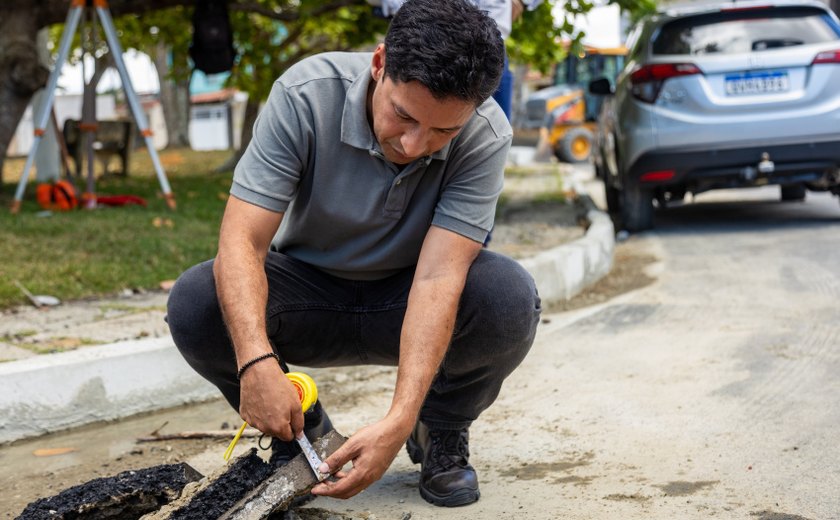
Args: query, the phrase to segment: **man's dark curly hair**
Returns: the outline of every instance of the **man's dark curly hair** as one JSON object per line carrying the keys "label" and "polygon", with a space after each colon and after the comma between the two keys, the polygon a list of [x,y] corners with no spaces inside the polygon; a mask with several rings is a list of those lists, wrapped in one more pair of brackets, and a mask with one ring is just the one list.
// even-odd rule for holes
{"label": "man's dark curly hair", "polygon": [[399,10],[392,20],[385,38],[385,75],[395,82],[417,81],[429,89],[435,98],[442,99],[453,97],[472,102],[477,106],[490,97],[497,88],[503,71],[504,59],[504,44],[495,22],[467,0],[408,0]]}

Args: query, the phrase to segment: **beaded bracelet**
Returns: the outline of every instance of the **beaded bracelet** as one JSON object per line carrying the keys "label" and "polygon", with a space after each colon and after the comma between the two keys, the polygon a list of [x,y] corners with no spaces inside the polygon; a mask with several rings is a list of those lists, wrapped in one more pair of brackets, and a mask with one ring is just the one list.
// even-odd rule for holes
{"label": "beaded bracelet", "polygon": [[239,369],[237,373],[237,379],[240,380],[245,371],[253,365],[265,359],[272,358],[276,359],[278,363],[280,363],[280,359],[278,355],[273,352],[269,352],[261,355],[254,358],[242,365]]}

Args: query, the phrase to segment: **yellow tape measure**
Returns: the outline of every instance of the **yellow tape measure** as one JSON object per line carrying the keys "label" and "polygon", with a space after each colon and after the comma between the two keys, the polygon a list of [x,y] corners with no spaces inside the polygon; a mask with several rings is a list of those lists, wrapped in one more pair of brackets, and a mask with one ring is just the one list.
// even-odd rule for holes
{"label": "yellow tape measure", "polygon": [[307,374],[300,372],[290,372],[285,375],[296,388],[302,408],[303,413],[308,411],[317,401],[318,397],[318,391],[314,380]]}
{"label": "yellow tape measure", "polygon": [[[316,385],[313,379],[307,374],[300,372],[290,372],[285,375],[297,390],[303,413],[307,412],[317,401],[318,393]],[[229,460],[235,447],[247,426],[247,422],[244,422],[226,450],[224,454],[224,460]]]}

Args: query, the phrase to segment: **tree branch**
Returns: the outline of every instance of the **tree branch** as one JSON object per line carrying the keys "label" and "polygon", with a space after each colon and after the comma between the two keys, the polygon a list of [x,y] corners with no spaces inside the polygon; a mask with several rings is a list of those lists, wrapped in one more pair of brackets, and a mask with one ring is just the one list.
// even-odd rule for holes
{"label": "tree branch", "polygon": [[[254,2],[237,2],[229,5],[230,11],[238,11],[254,13],[276,20],[286,22],[291,22],[299,20],[301,16],[300,9],[294,9],[291,11],[276,11]],[[320,16],[334,11],[343,7],[358,5],[366,5],[365,0],[336,0],[319,7],[305,14],[312,17]]]}

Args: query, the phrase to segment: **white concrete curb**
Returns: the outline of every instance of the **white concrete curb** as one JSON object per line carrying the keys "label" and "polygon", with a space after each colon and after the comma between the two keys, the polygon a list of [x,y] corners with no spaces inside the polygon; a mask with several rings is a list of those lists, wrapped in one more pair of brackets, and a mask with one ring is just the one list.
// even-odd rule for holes
{"label": "white concrete curb", "polygon": [[[175,347],[170,336],[152,339],[114,343],[62,353],[39,356],[0,364],[0,414],[4,419],[0,426],[0,444],[99,421],[116,419],[136,414],[218,397],[218,390],[195,373],[185,362]],[[520,263],[532,274],[544,302],[567,300],[606,275],[612,266],[614,235],[612,222],[603,212],[591,208],[587,214],[590,225],[584,237],[541,253]],[[587,207],[595,207],[586,197]]]}
{"label": "white concrete curb", "polygon": [[12,441],[98,421],[115,419],[135,414],[217,397],[219,392],[190,368],[177,351],[170,337],[163,337],[85,348],[70,352],[46,355],[0,364],[0,414],[4,419],[0,425],[0,443]]}
{"label": "white concrete curb", "polygon": [[612,266],[614,243],[614,229],[611,219],[601,211],[591,208],[586,214],[590,224],[584,237],[540,253],[534,257],[526,259],[520,262],[534,277],[542,302],[563,301],[570,299],[599,280],[609,272]]}

